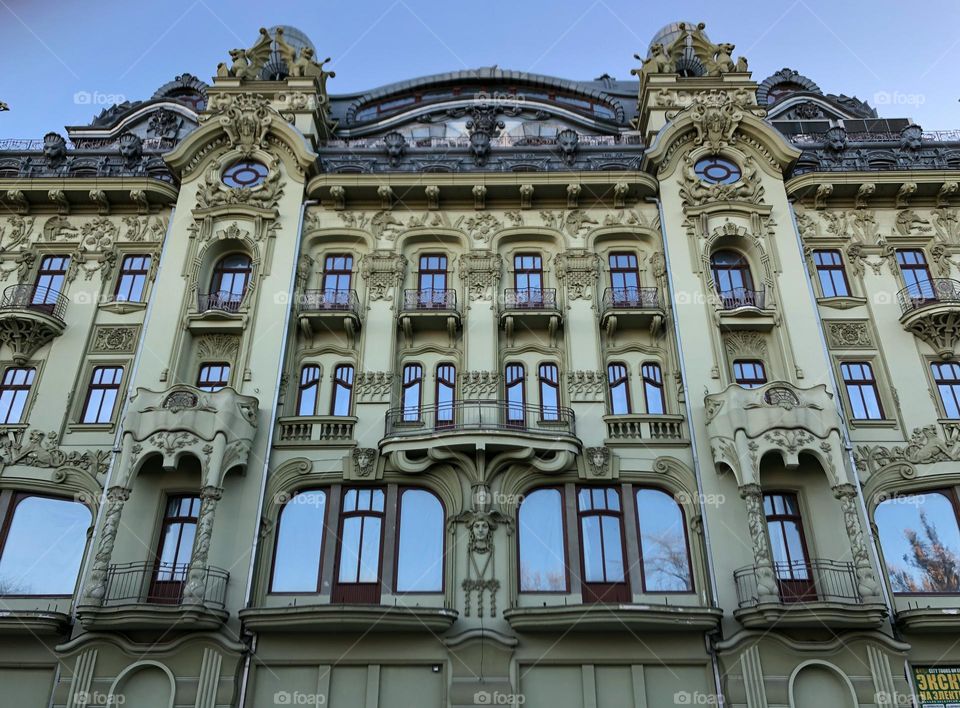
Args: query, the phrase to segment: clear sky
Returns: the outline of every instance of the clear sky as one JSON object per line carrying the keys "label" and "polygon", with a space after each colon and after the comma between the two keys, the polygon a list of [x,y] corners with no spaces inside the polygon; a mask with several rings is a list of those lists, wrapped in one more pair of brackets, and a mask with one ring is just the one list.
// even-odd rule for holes
{"label": "clear sky", "polygon": [[68,124],[85,124],[114,98],[143,99],[176,75],[188,71],[208,81],[230,48],[252,45],[260,26],[296,25],[312,39],[320,57],[330,56],[337,75],[328,86],[333,93],[347,93],[426,74],[491,65],[575,79],[592,79],[606,72],[617,78],[628,78],[637,52],[645,54],[650,39],[661,26],[676,20],[704,21],[712,41],[733,42],[748,59],[757,82],[784,66],[799,70],[830,93],[846,93],[868,101],[888,117],[912,117],[927,130],[960,128],[960,0],[780,0],[656,2],[641,0],[487,0],[483,2],[429,2],[425,0],[231,0],[168,0],[149,2],[142,0],[0,0],[0,46],[5,62],[0,77],[0,97],[12,110],[0,113],[0,137],[37,137]]}

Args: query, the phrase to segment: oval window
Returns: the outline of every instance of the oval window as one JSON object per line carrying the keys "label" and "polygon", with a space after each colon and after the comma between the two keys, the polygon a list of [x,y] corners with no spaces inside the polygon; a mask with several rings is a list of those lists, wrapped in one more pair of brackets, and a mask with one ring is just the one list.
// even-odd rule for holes
{"label": "oval window", "polygon": [[699,159],[695,165],[695,174],[704,182],[710,184],[731,184],[739,180],[741,176],[741,169],[733,162],[720,156],[714,155]]}
{"label": "oval window", "polygon": [[259,162],[250,160],[243,160],[233,164],[225,170],[222,176],[222,180],[225,185],[232,188],[247,189],[255,187],[263,183],[268,175],[268,170],[267,166]]}

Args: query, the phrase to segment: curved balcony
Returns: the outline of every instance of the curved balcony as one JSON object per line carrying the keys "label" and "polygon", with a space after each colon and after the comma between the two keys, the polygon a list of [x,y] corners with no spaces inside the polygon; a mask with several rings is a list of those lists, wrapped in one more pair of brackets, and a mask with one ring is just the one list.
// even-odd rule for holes
{"label": "curved balcony", "polygon": [[570,408],[562,407],[541,409],[537,407],[490,400],[468,400],[437,406],[423,406],[419,408],[394,408],[387,411],[385,419],[385,433],[380,445],[384,453],[400,450],[421,450],[425,440],[432,440],[446,448],[476,449],[481,448],[501,449],[514,448],[547,448],[560,452],[567,451],[572,453],[579,451],[579,442],[576,436],[574,412]]}
{"label": "curved balcony", "polygon": [[762,330],[771,330],[775,323],[773,315],[768,303],[765,289],[757,290],[745,288],[734,288],[729,290],[716,292],[719,304],[719,314],[721,327],[731,330],[743,329]]}
{"label": "curved balcony", "polygon": [[821,559],[812,559],[807,561],[781,562],[773,563],[773,572],[778,584],[779,596],[774,602],[761,601],[757,578],[758,568],[754,565],[734,571],[739,609],[734,611],[734,617],[747,628],[755,628],[775,626],[790,627],[824,626],[829,627],[876,627],[882,623],[887,613],[884,603],[865,603],[858,589],[857,575],[853,563]]}
{"label": "curved balcony", "polygon": [[246,316],[243,312],[243,308],[245,293],[234,293],[227,291],[219,291],[208,293],[197,293],[197,311],[188,315],[188,326],[191,331],[197,334],[220,333],[236,333],[242,331],[245,325]]}
{"label": "curved balcony", "polygon": [[461,325],[461,316],[457,306],[456,291],[451,289],[408,289],[403,291],[403,299],[400,307],[399,324],[405,336],[408,347],[413,347],[414,332],[418,330],[445,330],[448,334],[451,347],[455,346],[457,332]]}
{"label": "curved balcony", "polygon": [[534,330],[546,328],[548,332],[553,346],[555,346],[557,334],[562,323],[562,316],[558,306],[556,289],[532,288],[504,290],[499,317],[501,326],[505,332],[509,346],[513,346],[515,328],[518,324],[525,329]]}
{"label": "curved balcony", "polygon": [[244,299],[244,293],[239,294],[227,291],[220,291],[209,293],[198,293],[198,311],[202,312],[217,311],[231,313],[235,313],[239,311]]}
{"label": "curved balcony", "polygon": [[320,289],[304,291],[298,300],[297,314],[300,326],[305,336],[311,337],[315,333],[339,325],[346,332],[352,347],[356,332],[360,329],[361,321],[359,300],[356,291],[351,289]]}
{"label": "curved balcony", "polygon": [[900,322],[906,331],[910,332],[931,346],[942,359],[953,359],[956,345],[960,337],[960,280],[937,278],[916,283],[901,290],[897,297],[901,310]]}
{"label": "curved balcony", "polygon": [[65,317],[68,300],[64,295],[55,289],[40,287],[30,284],[20,284],[7,287],[0,298],[0,340],[11,348],[13,361],[22,366],[37,350],[62,334],[66,326]]}
{"label": "curved balcony", "polygon": [[168,630],[172,624],[183,622],[195,630],[213,630],[225,621],[228,615],[225,609],[226,589],[230,574],[225,570],[211,566],[196,568],[193,575],[201,584],[202,598],[186,600],[184,593],[190,574],[188,564],[172,564],[147,561],[112,565],[108,568],[106,592],[102,606],[79,606],[77,612],[81,623],[86,629]]}
{"label": "curved balcony", "polygon": [[614,337],[618,329],[648,329],[655,334],[663,324],[665,315],[665,307],[657,287],[628,287],[626,288],[607,288],[603,294],[600,311],[601,315],[600,324],[610,338]]}

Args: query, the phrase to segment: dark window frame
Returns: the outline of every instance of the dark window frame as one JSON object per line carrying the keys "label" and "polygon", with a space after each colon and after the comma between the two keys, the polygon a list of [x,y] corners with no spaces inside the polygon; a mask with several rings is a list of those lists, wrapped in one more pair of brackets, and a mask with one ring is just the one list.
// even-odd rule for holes
{"label": "dark window frame", "polygon": [[[355,368],[353,364],[347,363],[337,364],[334,370],[332,377],[332,386],[330,408],[330,415],[338,417],[350,417],[353,412],[353,398],[354,390]],[[347,412],[340,414],[336,413],[336,407],[339,390],[345,390],[347,393]],[[341,375],[342,372],[349,372],[348,378]]]}
{"label": "dark window frame", "polygon": [[[401,394],[400,404],[402,421],[408,423],[422,421],[423,405],[423,383],[424,377],[423,370],[423,365],[418,362],[405,363],[402,369]],[[415,386],[417,390],[417,404],[415,409],[406,405],[407,399],[407,391]],[[418,373],[414,376],[408,377],[408,371],[413,372],[415,369]],[[409,417],[414,409],[416,413],[414,418]]]}
{"label": "dark window frame", "polygon": [[[321,289],[326,293],[348,291],[352,289],[353,283],[352,277],[353,273],[354,258],[352,254],[346,253],[332,253],[324,256],[324,263],[321,284]],[[337,287],[332,288],[328,286],[328,279],[333,278]],[[343,267],[337,267],[337,260],[345,261]],[[346,278],[346,287],[340,287],[343,278]]]}
{"label": "dark window frame", "polygon": [[[298,417],[313,416],[317,415],[319,400],[319,393],[322,374],[320,365],[313,363],[305,363],[301,367],[296,408],[296,413]],[[313,396],[313,411],[309,413],[303,413],[303,401],[304,393],[312,388],[314,389]],[[315,370],[315,376],[306,377]]]}
{"label": "dark window frame", "polygon": [[[331,487],[308,487],[292,492],[284,501],[277,515],[277,531],[274,535],[272,547],[270,576],[267,594],[274,595],[294,595],[313,594],[322,592],[322,580],[323,564],[330,530],[331,498]],[[317,583],[314,593],[303,591],[277,591],[273,590],[276,568],[277,552],[281,526],[283,522],[283,514],[288,504],[301,494],[321,491],[325,496],[322,526],[323,526],[317,572]]]}
{"label": "dark window frame", "polygon": [[[732,362],[732,369],[733,379],[736,384],[744,388],[753,389],[766,385],[769,381],[764,361],[759,359],[737,359]],[[744,366],[759,368],[762,378],[754,376],[750,377],[738,373],[738,366],[742,372]]]}
{"label": "dark window frame", "polygon": [[[23,423],[30,401],[32,390],[36,381],[37,371],[36,367],[28,366],[9,366],[3,371],[3,375],[0,381],[0,402],[6,392],[12,392],[9,406],[5,411],[0,408],[0,425],[18,425]],[[17,402],[19,393],[23,393],[19,410],[19,415],[16,421],[10,420],[10,414],[14,409]],[[12,373],[16,380],[16,373],[25,372],[26,383],[17,383],[8,379]]]}
{"label": "dark window frame", "polygon": [[[620,361],[608,362],[607,369],[607,378],[609,401],[609,409],[611,415],[632,415],[632,405],[629,382],[630,374],[626,362]],[[624,393],[627,407],[626,411],[618,411],[614,410],[614,397],[613,392],[621,384],[624,388]],[[622,370],[622,376],[618,376],[617,380],[613,380],[614,373],[614,369]]]}
{"label": "dark window frame", "polygon": [[[114,292],[114,301],[119,302],[141,303],[145,302],[144,297],[146,293],[152,259],[149,254],[126,254],[122,259]],[[139,291],[136,298],[131,297],[134,289],[139,281]],[[140,261],[140,267],[133,267],[128,264],[132,261]],[[126,278],[130,279],[128,287],[124,288]],[[126,290],[125,296],[121,297],[121,290]]]}
{"label": "dark window frame", "polygon": [[[210,278],[210,294],[214,295],[222,293],[229,296],[229,302],[238,304],[243,301],[249,288],[252,277],[253,269],[252,259],[248,254],[241,251],[237,251],[223,255],[215,264]],[[246,260],[244,266],[226,266],[225,261],[235,257],[241,257]],[[242,278],[242,288],[236,288],[235,284],[238,277]],[[226,290],[223,285],[225,278],[229,278],[230,287]]]}
{"label": "dark window frame", "polygon": [[[711,272],[716,290],[720,294],[734,292],[738,289],[750,291],[756,290],[749,261],[746,255],[733,249],[722,249],[712,252],[710,258]],[[720,286],[723,279],[722,274],[727,274],[730,281],[730,287],[726,289]],[[731,255],[735,257],[731,263],[718,262],[719,257]],[[733,285],[734,278],[731,274],[735,273],[739,276],[740,285]]]}
{"label": "dark window frame", "polygon": [[[581,592],[584,602],[632,602],[632,591],[630,579],[630,567],[628,559],[622,490],[619,486],[603,485],[596,486],[578,485],[575,489],[577,496],[576,506],[578,539],[580,552]],[[623,580],[612,582],[587,581],[585,546],[583,532],[583,519],[590,516],[612,516],[618,519],[620,538],[621,559],[623,571]],[[614,490],[619,502],[619,510],[615,512],[608,509],[597,510],[592,508],[585,512],[581,510],[579,497],[582,490],[603,489],[606,497],[606,490]],[[589,586],[603,586],[622,586],[613,589],[613,596],[605,595],[606,599],[600,600]],[[606,548],[603,539],[603,524],[599,524],[604,575],[606,581]],[[587,599],[588,594],[597,599]]]}
{"label": "dark window frame", "polygon": [[[818,249],[813,251],[813,258],[818,277],[822,297],[851,297],[850,285],[840,249]],[[842,284],[843,292],[837,292],[837,284]],[[825,279],[829,285],[832,292],[828,292],[825,283]],[[828,257],[831,262],[825,262]]]}
{"label": "dark window frame", "polygon": [[[872,362],[863,360],[849,360],[840,362],[841,381],[843,382],[852,420],[860,421],[879,420],[886,420],[886,418],[877,378],[873,368]],[[871,415],[862,392],[865,387],[872,390],[876,402],[878,416]],[[867,415],[863,417],[857,417],[857,407],[851,394],[852,387],[858,391],[861,405]],[[858,367],[869,372],[869,378],[849,378],[852,371],[851,367]]]}
{"label": "dark window frame", "polygon": [[[537,371],[540,421],[545,422],[554,422],[559,421],[561,404],[560,373],[559,366],[553,362],[543,362],[538,364]],[[556,400],[556,406],[549,407],[544,405],[544,395],[545,389],[552,390]],[[552,369],[553,378],[549,378]]]}
{"label": "dark window frame", "polygon": [[[92,367],[83,404],[81,408],[79,424],[87,425],[101,425],[112,424],[125,373],[124,365],[108,364],[103,364]],[[103,412],[103,402],[106,397],[106,392],[102,395],[98,404],[95,420],[87,420],[89,410],[94,391],[114,391],[115,395],[106,420],[101,420]],[[119,371],[119,376],[115,382],[105,384],[95,381],[99,372],[104,372],[108,370]]]}
{"label": "dark window frame", "polygon": [[[383,592],[384,546],[386,526],[388,490],[386,486],[378,487],[352,486],[346,484],[341,490],[337,524],[337,551],[334,562],[333,575],[331,582],[331,604],[349,604],[355,602],[362,604],[378,604]],[[343,552],[343,541],[345,522],[351,518],[373,518],[380,518],[380,536],[378,544],[378,557],[377,578],[375,582],[340,582],[340,570]],[[383,511],[374,511],[371,497],[371,509],[344,511],[344,502],[349,491],[355,491],[358,495],[362,491],[370,491],[371,495],[377,491],[383,493]],[[348,603],[340,598],[346,595],[345,586],[358,592],[361,590],[355,586],[377,586],[369,590],[371,596],[376,595],[377,600],[373,602],[364,602],[354,599]],[[362,524],[357,549],[358,574],[362,557],[363,542],[366,525],[365,520]]]}
{"label": "dark window frame", "polygon": [[[666,415],[666,401],[662,367],[659,362],[651,361],[641,363],[641,378],[643,382],[645,410],[648,415]],[[649,393],[651,389],[656,390],[659,398],[660,411],[650,411],[650,397]],[[651,371],[655,371],[656,376],[649,375]]]}
{"label": "dark window frame", "polygon": [[[696,580],[694,570],[693,560],[685,511],[682,504],[677,502],[675,494],[669,490],[660,487],[640,484],[631,484],[630,489],[633,500],[636,521],[637,533],[639,566],[641,578],[641,586],[643,594],[666,594],[673,595],[692,594],[696,593]],[[641,517],[638,493],[644,490],[650,490],[660,492],[670,497],[679,511],[686,553],[687,566],[690,582],[689,588],[685,590],[647,590],[646,571],[643,552],[643,541],[641,529]]]}
{"label": "dark window frame", "polygon": [[[434,389],[435,399],[435,423],[437,427],[448,427],[454,424],[456,412],[456,365],[451,362],[440,362],[435,369],[435,385]],[[445,388],[450,391],[450,403],[441,403],[441,388]]]}
{"label": "dark window frame", "polygon": [[[960,363],[948,361],[930,361],[930,369],[939,398],[941,409],[946,419],[955,420],[960,419]],[[952,403],[952,409],[947,407],[944,392],[944,388],[948,390]],[[951,377],[943,377],[939,371],[944,368],[952,369]],[[957,413],[951,416],[952,411]]]}
{"label": "dark window frame", "polygon": [[[608,263],[611,287],[614,291],[614,298],[617,290],[627,291],[623,300],[629,300],[632,296],[628,293],[632,289],[640,289],[639,261],[635,252],[625,251],[616,251],[608,254]],[[621,265],[621,259],[627,259],[628,265]],[[635,284],[631,285],[626,283],[632,277]]]}
{"label": "dark window frame", "polygon": [[[192,562],[202,501],[201,497],[194,493],[167,493],[164,498],[154,555],[150,586],[148,592],[148,602],[179,604],[187,579],[187,569]],[[162,560],[165,547],[167,529],[175,524],[180,525],[173,556],[174,560],[171,568],[165,568]],[[189,560],[184,564],[178,564],[176,560],[180,555],[181,544],[183,540],[184,526],[192,523],[194,530],[194,536],[189,552]],[[184,500],[190,500],[190,509],[196,501],[196,515],[169,515],[169,510],[172,502],[176,501],[178,510]],[[163,570],[168,570],[172,577],[168,579],[159,578]],[[176,569],[178,565],[186,566],[181,570]]]}
{"label": "dark window frame", "polygon": [[[526,426],[526,367],[521,361],[505,363],[504,370],[504,398],[506,405],[506,424],[512,426]],[[510,398],[510,390],[516,387],[520,394],[520,403],[513,403]],[[517,405],[519,408],[520,418],[514,417]]]}
{"label": "dark window frame", "polygon": [[[222,361],[215,362],[201,362],[196,379],[196,388],[204,391],[213,393],[229,386],[232,373],[232,362]],[[204,381],[204,372],[215,368],[221,369],[221,376],[225,372],[225,378],[221,379]]]}
{"label": "dark window frame", "polygon": [[562,539],[563,551],[562,555],[564,574],[564,588],[560,590],[522,590],[522,561],[520,541],[521,522],[520,517],[523,501],[517,505],[516,518],[517,537],[516,544],[516,564],[517,592],[521,594],[550,594],[554,595],[567,594],[571,592],[571,586],[570,577],[571,573],[567,515],[566,492],[564,485],[549,485],[536,487],[525,491],[524,498],[542,490],[558,491],[560,495],[560,513],[562,528]]}
{"label": "dark window frame", "polygon": [[[514,268],[513,275],[514,287],[517,293],[523,292],[527,293],[525,302],[537,302],[542,301],[544,275],[542,254],[537,252],[523,252],[514,254],[513,261]],[[534,264],[528,267],[524,263],[524,259],[532,259]],[[536,286],[530,285],[530,281],[533,277],[540,284]],[[526,279],[526,285],[520,285],[521,279]]]}

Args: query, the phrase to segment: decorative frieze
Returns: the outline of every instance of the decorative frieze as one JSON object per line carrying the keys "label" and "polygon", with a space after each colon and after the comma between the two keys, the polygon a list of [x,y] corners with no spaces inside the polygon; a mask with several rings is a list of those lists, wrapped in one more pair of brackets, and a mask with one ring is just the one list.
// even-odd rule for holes
{"label": "decorative frieze", "polygon": [[360,271],[367,284],[370,300],[393,300],[393,295],[392,291],[400,285],[405,273],[407,262],[406,258],[389,250],[377,250],[363,256],[360,263]]}
{"label": "decorative frieze", "polygon": [[572,300],[583,299],[590,300],[592,296],[600,266],[600,259],[597,254],[585,249],[571,249],[556,256],[555,260],[556,274],[559,281],[565,284],[568,298]]}
{"label": "decorative frieze", "polygon": [[388,402],[391,396],[394,374],[390,372],[371,372],[358,372],[355,379],[354,388],[358,401],[371,403]]}
{"label": "decorative frieze", "polygon": [[464,399],[493,399],[497,397],[499,390],[500,376],[499,372],[487,371],[469,371],[461,374],[461,394]]}
{"label": "decorative frieze", "polygon": [[824,320],[828,344],[831,349],[867,349],[874,348],[873,338],[869,327],[869,323],[865,320],[848,320],[832,321]]}
{"label": "decorative frieze", "polygon": [[587,371],[580,370],[567,373],[567,384],[571,401],[603,401],[606,382],[605,374],[601,371]]}
{"label": "decorative frieze", "polygon": [[490,297],[500,280],[503,264],[503,257],[489,250],[479,250],[465,253],[459,257],[460,269],[460,277],[464,280],[467,297],[471,300],[484,299]]}
{"label": "decorative frieze", "polygon": [[130,354],[134,352],[140,335],[140,325],[95,325],[90,351],[97,354],[104,353]]}

